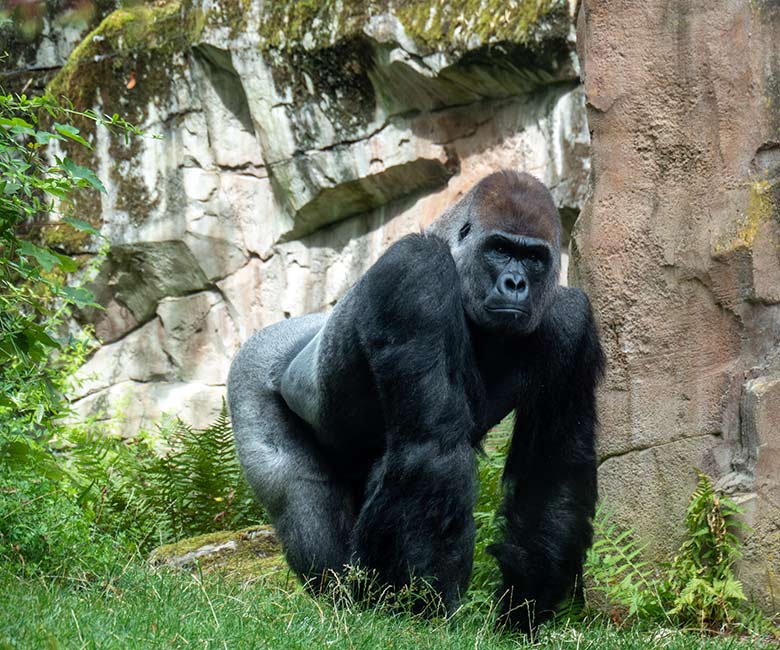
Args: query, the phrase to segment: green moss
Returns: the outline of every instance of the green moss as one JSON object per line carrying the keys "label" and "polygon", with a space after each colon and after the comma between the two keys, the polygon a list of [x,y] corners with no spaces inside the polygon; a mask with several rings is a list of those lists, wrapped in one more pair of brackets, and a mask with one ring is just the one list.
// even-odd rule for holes
{"label": "green moss", "polygon": [[770,220],[775,210],[775,203],[772,184],[767,180],[758,180],[751,183],[748,198],[748,205],[744,215],[737,223],[735,231],[715,244],[714,250],[716,254],[723,254],[740,249],[751,249],[753,245],[761,223]]}
{"label": "green moss", "polygon": [[[203,28],[202,15],[196,11],[184,11],[180,0],[134,5],[112,11],[74,50],[66,63],[48,86],[48,91],[57,97],[66,97],[76,109],[84,111],[97,106],[106,114],[119,113],[130,122],[144,124],[149,103],[154,104],[157,97],[166,97],[170,92],[172,79],[183,72],[187,64],[182,55]],[[112,165],[110,173],[115,182],[122,184],[121,200],[132,201],[132,212],[142,215],[148,214],[149,202],[145,189],[136,183],[131,187],[124,186],[133,179],[123,178],[118,165]],[[74,214],[96,226],[100,225],[101,211],[100,197],[84,194],[74,198]],[[116,135],[109,146],[112,160],[118,161],[130,159],[140,145],[137,139],[132,141],[129,150]],[[76,162],[94,169],[97,161],[94,152],[78,147],[69,152]],[[95,124],[92,120],[75,118],[73,123],[80,128],[83,136],[94,141]],[[49,234],[56,239],[68,235],[55,230]]]}
{"label": "green moss", "polygon": [[66,63],[47,88],[52,94],[65,96],[79,109],[84,110],[93,107],[99,90],[103,92],[102,103],[106,111],[111,111],[121,99],[132,99],[131,106],[144,108],[143,96],[149,96],[168,88],[170,78],[176,67],[175,55],[187,49],[203,25],[198,12],[183,12],[180,0],[172,0],[164,3],[146,4],[116,10],[107,16],[74,50]]}
{"label": "green moss", "polygon": [[[196,569],[205,573],[214,573],[244,582],[264,577],[271,577],[286,573],[287,566],[272,530],[269,526],[255,526],[236,531],[224,531],[197,536],[166,545],[154,550],[150,556],[150,562],[156,566],[175,566],[182,569]],[[195,553],[204,551],[207,547],[211,547],[208,552],[195,557]]]}
{"label": "green moss", "polygon": [[[316,101],[331,123],[338,124],[343,133],[348,135],[371,121],[375,114],[376,97],[367,73],[367,64],[371,61],[372,53],[368,42],[361,38],[347,38],[327,48],[311,50],[298,47],[285,51],[283,55],[274,52],[268,57],[276,87],[291,89],[293,106],[300,107],[311,101]],[[313,124],[305,125],[297,120],[294,124],[301,129],[296,133],[296,139],[305,148],[311,147],[317,135],[313,130]],[[321,98],[337,98],[338,101],[320,101]]]}
{"label": "green moss", "polygon": [[[230,37],[234,38],[247,29],[248,18],[252,10],[253,4],[252,0],[220,0],[214,3],[208,13],[202,16],[203,24],[212,27],[226,27],[229,31]],[[191,12],[192,8],[186,7],[184,12]]]}
{"label": "green moss", "polygon": [[263,45],[269,48],[289,48],[304,44],[308,49],[328,46],[344,38],[355,36],[371,16],[391,11],[399,19],[408,35],[421,45],[432,50],[442,48],[462,48],[476,39],[482,44],[504,41],[529,44],[545,17],[566,12],[565,3],[560,0],[436,0],[363,0],[356,2],[345,2],[337,0],[276,0],[267,10],[260,28]]}
{"label": "green moss", "polygon": [[40,237],[43,244],[47,246],[64,252],[71,255],[84,250],[91,240],[91,235],[77,229],[65,222],[48,224],[44,225],[41,230]]}
{"label": "green moss", "polygon": [[531,43],[535,34],[543,19],[556,12],[565,12],[564,4],[558,0],[518,0],[514,2],[503,0],[429,0],[425,2],[407,2],[397,8],[397,14],[405,29],[411,37],[431,49],[436,49],[444,45],[463,47],[476,39],[481,45],[497,42],[507,41],[525,45]]}

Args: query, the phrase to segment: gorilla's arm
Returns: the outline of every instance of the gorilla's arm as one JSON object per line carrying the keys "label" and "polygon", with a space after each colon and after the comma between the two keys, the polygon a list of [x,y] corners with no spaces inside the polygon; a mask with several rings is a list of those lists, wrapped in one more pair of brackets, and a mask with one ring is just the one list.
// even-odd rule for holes
{"label": "gorilla's arm", "polygon": [[380,400],[386,433],[385,454],[373,469],[366,491],[367,498],[357,520],[353,538],[355,559],[362,565],[377,572],[381,582],[399,587],[408,583],[410,576],[427,580],[440,592],[447,606],[452,606],[466,586],[471,570],[474,536],[473,516],[475,459],[472,444],[478,423],[480,390],[462,306],[458,274],[447,246],[437,238],[411,235],[394,244],[355,287],[354,298],[360,313],[350,314],[358,326],[360,344],[368,360]]}
{"label": "gorilla's arm", "polygon": [[592,538],[592,520],[597,494],[595,436],[597,422],[595,390],[603,370],[604,359],[587,297],[579,290],[562,288],[539,332],[537,355],[542,362],[527,382],[541,387],[534,400],[518,403],[513,438],[504,473],[505,500],[501,510],[505,520],[505,540],[490,549],[497,559],[503,576],[502,603],[505,619],[526,631],[549,618],[573,585]]}

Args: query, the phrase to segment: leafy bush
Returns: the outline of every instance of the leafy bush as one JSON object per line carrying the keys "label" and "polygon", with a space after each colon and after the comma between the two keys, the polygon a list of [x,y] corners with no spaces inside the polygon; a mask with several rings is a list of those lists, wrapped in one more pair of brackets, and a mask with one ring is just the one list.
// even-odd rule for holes
{"label": "leafy bush", "polygon": [[53,220],[66,227],[90,237],[100,235],[89,223],[67,212],[70,201],[80,190],[105,191],[103,185],[91,170],[78,164],[62,152],[65,143],[79,149],[92,149],[90,145],[71,122],[72,118],[90,119],[127,134],[138,130],[114,116],[102,118],[92,113],[77,112],[49,96],[33,97],[5,95],[0,88],[0,464],[17,465],[27,462],[40,465],[51,465],[45,443],[55,432],[63,415],[69,411],[66,395],[71,368],[82,360],[86,351],[85,338],[68,334],[63,325],[73,306],[82,307],[93,304],[93,297],[84,287],[75,285],[72,278],[80,269],[79,263],[68,255],[32,237],[37,225]]}
{"label": "leafy bush", "polygon": [[88,336],[70,334],[64,326],[72,307],[93,304],[92,294],[72,280],[87,270],[65,252],[46,245],[37,234],[40,226],[52,220],[88,238],[99,235],[91,225],[69,212],[71,201],[79,191],[105,191],[95,174],[63,153],[66,142],[77,150],[92,148],[72,123],[72,118],[92,119],[125,133],[137,131],[119,119],[78,112],[49,96],[33,97],[6,95],[0,88],[0,475],[4,476],[0,496],[0,557],[17,562],[21,567],[55,571],[87,560],[93,533],[91,523],[78,506],[74,487],[67,470],[54,453],[51,442],[66,429],[63,419],[70,411],[66,395],[73,369],[82,363],[88,351]]}

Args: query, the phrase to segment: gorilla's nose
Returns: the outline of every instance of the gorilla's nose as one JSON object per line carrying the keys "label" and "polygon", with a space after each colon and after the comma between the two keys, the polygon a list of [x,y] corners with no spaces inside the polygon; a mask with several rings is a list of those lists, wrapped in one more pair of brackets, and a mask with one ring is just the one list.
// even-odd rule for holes
{"label": "gorilla's nose", "polygon": [[504,273],[499,284],[500,292],[504,295],[511,298],[516,301],[522,301],[526,299],[528,295],[528,284],[526,278],[522,275],[518,273]]}

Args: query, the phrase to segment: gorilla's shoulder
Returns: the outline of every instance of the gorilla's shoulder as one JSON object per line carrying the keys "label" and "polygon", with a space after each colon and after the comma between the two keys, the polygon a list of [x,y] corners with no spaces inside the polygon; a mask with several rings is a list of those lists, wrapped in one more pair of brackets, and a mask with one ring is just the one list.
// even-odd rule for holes
{"label": "gorilla's shoulder", "polygon": [[585,347],[589,348],[598,345],[598,337],[590,301],[586,293],[580,289],[572,287],[558,287],[556,293],[544,319],[542,326],[546,334],[553,339],[554,345],[562,356],[574,356]]}

